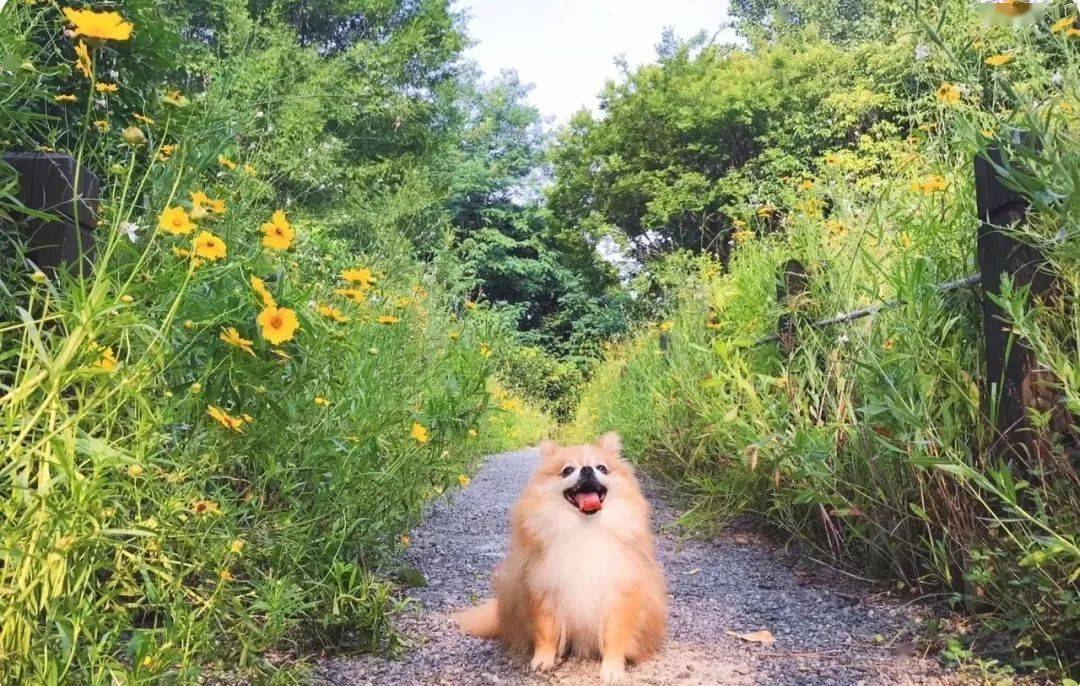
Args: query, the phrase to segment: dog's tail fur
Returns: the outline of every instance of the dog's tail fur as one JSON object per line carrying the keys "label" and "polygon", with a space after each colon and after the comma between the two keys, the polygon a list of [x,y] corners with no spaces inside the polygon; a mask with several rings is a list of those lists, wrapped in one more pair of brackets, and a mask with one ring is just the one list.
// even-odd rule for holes
{"label": "dog's tail fur", "polygon": [[496,638],[499,634],[498,609],[497,600],[491,599],[478,606],[465,609],[456,613],[455,618],[459,627],[464,633],[483,638]]}

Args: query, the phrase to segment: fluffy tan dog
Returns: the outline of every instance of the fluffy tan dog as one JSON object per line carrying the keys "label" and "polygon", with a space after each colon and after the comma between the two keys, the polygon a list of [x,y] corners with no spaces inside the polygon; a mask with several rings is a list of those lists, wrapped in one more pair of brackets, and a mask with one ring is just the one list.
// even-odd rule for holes
{"label": "fluffy tan dog", "polygon": [[663,641],[666,621],[666,589],[662,572],[654,557],[648,506],[631,468],[621,457],[619,435],[609,432],[594,445],[563,447],[549,441],[540,443],[541,463],[511,513],[511,537],[508,555],[495,572],[495,599],[458,613],[457,619],[464,633],[501,640],[513,651],[532,655],[531,668],[546,671],[555,665],[557,656],[602,657],[600,677],[608,685],[624,679],[626,661],[638,662],[649,657]]}

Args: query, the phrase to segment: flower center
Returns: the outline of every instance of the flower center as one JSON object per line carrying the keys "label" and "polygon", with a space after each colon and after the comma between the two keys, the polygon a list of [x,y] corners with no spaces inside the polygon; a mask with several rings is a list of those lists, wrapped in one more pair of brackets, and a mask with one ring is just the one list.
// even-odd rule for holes
{"label": "flower center", "polygon": [[282,320],[280,316],[275,315],[270,321],[271,326],[274,328],[280,328],[283,324]]}

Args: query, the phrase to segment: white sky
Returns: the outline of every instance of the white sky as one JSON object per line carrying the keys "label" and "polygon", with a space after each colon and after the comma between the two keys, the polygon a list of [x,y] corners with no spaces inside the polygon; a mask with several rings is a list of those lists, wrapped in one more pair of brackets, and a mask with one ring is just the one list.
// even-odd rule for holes
{"label": "white sky", "polygon": [[[477,44],[466,53],[479,64],[487,77],[496,76],[501,69],[515,69],[523,82],[535,84],[530,99],[543,115],[562,123],[583,106],[596,110],[596,98],[606,79],[619,75],[613,59],[624,54],[631,66],[653,61],[664,27],[672,27],[680,38],[686,38],[704,29],[711,37],[727,20],[727,0],[458,0],[458,5],[469,13],[468,33]],[[734,33],[727,29],[717,40],[732,39]]]}

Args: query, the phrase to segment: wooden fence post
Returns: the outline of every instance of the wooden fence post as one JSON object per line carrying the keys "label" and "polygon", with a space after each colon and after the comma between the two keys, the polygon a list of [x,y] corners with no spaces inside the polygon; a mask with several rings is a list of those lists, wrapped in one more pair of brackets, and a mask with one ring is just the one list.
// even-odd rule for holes
{"label": "wooden fence post", "polygon": [[809,277],[805,265],[800,261],[792,259],[782,264],[776,299],[788,309],[779,316],[777,324],[777,339],[786,353],[790,355],[797,346],[797,317],[792,306],[793,300],[798,307],[798,297],[806,295],[809,291]]}
{"label": "wooden fence post", "polygon": [[1013,334],[1004,312],[990,296],[1000,294],[1002,277],[1008,274],[1016,287],[1029,286],[1029,298],[1038,298],[1050,292],[1053,278],[1042,268],[1044,261],[1039,249],[1017,239],[1009,229],[1025,219],[1030,204],[1020,193],[1006,187],[994,165],[1002,166],[1001,150],[992,148],[987,151],[987,157],[976,156],[974,168],[978,217],[981,223],[977,238],[977,257],[984,295],[982,304],[986,368],[986,377],[983,390],[984,416],[992,418],[996,437],[991,453],[1002,454],[1030,465],[1029,460],[1040,461],[1048,447],[1031,432],[1026,409],[1044,404],[1039,396],[1050,391],[1036,366],[1032,351]]}
{"label": "wooden fence post", "polygon": [[95,253],[95,240],[92,231],[97,224],[100,183],[98,177],[84,167],[80,167],[70,155],[55,153],[12,152],[3,154],[2,159],[15,170],[19,180],[19,200],[26,208],[54,215],[49,219],[27,216],[18,221],[17,228],[26,237],[30,258],[40,268],[54,271],[61,267],[77,267],[80,273],[92,267]]}

